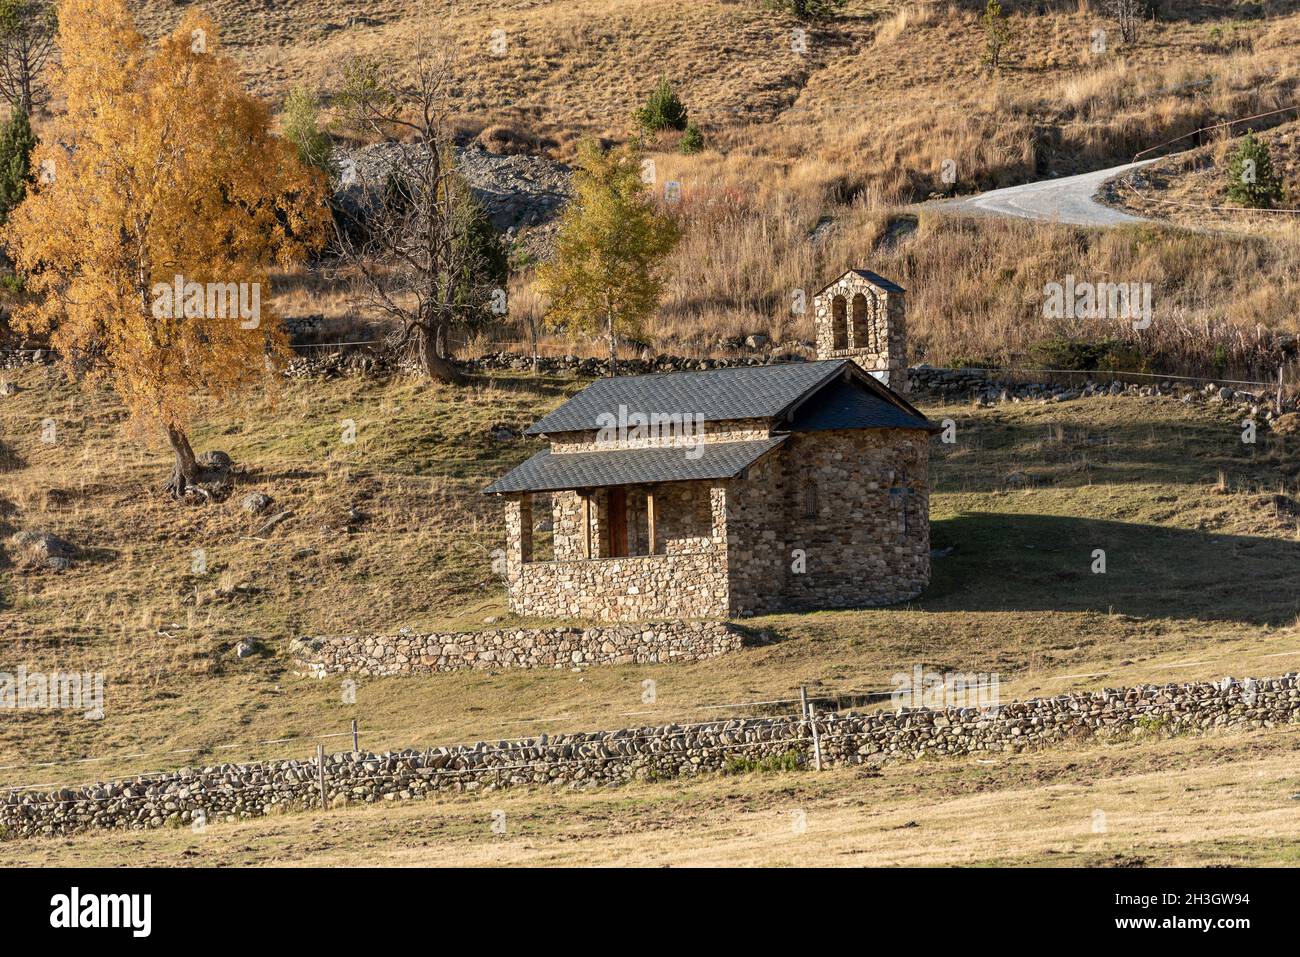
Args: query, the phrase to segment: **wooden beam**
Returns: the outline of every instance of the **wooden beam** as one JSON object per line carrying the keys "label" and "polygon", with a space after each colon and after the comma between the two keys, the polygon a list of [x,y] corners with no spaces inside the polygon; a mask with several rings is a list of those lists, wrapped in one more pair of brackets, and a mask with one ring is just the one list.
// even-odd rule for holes
{"label": "wooden beam", "polygon": [[656,553],[657,536],[656,531],[656,513],[654,489],[647,489],[646,496],[648,539],[648,554],[653,555]]}

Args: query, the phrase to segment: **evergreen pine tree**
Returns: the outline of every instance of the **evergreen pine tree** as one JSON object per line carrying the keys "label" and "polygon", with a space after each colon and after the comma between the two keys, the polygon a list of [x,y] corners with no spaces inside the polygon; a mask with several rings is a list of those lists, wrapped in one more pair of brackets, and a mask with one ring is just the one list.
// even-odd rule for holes
{"label": "evergreen pine tree", "polygon": [[8,120],[0,131],[0,225],[6,221],[10,213],[24,198],[30,176],[30,158],[36,142],[27,113],[19,108],[14,108]]}

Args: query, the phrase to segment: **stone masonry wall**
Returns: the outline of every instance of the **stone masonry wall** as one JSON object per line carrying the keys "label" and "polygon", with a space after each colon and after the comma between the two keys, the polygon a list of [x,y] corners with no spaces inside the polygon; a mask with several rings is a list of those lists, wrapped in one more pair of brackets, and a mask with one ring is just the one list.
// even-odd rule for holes
{"label": "stone masonry wall", "polygon": [[530,562],[513,569],[508,564],[510,608],[516,614],[548,618],[575,618],[602,621],[628,621],[673,618],[728,618],[726,561],[718,550],[710,552],[568,561]]}
{"label": "stone masonry wall", "polygon": [[[751,615],[786,609],[880,606],[914,598],[926,587],[930,576],[929,529],[928,432],[910,430],[833,430],[793,434],[778,452],[753,469],[747,480],[727,483],[728,562],[733,615]],[[795,551],[803,553],[800,567]]]}
{"label": "stone masonry wall", "polygon": [[[747,763],[793,755],[803,768],[811,765],[811,725],[794,715],[537,737],[532,739],[384,753],[335,753],[325,763],[325,800],[331,805],[424,799],[439,792],[476,792],[527,784],[594,786],[743,769]],[[1300,686],[1294,673],[1278,678],[1128,688],[1009,703],[995,710],[959,709],[831,714],[817,720],[824,765],[831,767],[942,755],[1013,751],[1087,737],[1263,728],[1300,721]],[[198,813],[211,822],[229,821],[321,806],[317,763],[310,759],[188,768],[172,773],[49,791],[9,791],[0,795],[0,836],[7,838],[59,835],[99,829],[133,829],[190,826]]]}
{"label": "stone masonry wall", "polygon": [[316,677],[345,673],[373,677],[465,670],[499,670],[507,668],[563,668],[601,664],[686,662],[708,659],[740,649],[745,632],[726,622],[674,621],[601,627],[513,628],[479,632],[313,638],[299,639],[294,650],[306,673]]}
{"label": "stone masonry wall", "polygon": [[[930,560],[928,455],[930,435],[926,432],[893,430],[861,432],[824,431],[794,435],[785,459],[799,468],[799,480],[790,483],[795,492],[786,501],[789,550],[801,549],[805,557],[805,572],[785,575],[785,606],[793,609],[889,605],[915,598],[930,583]],[[809,516],[808,505],[815,505],[816,516]]]}

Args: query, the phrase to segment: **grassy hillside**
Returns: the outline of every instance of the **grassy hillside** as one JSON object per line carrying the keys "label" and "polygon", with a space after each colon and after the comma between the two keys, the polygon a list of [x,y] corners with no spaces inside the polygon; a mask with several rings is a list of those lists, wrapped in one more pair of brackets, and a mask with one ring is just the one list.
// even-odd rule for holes
{"label": "grassy hillside", "polygon": [[[499,504],[477,493],[490,478],[532,453],[532,441],[493,439],[492,424],[526,425],[582,385],[573,379],[482,378],[460,391],[398,379],[291,383],[276,400],[248,401],[207,418],[196,431],[196,448],[227,450],[243,470],[235,496],[210,507],[176,507],[153,490],[168,470],[162,445],[131,434],[109,396],[81,394],[39,368],[18,375],[21,392],[0,402],[5,534],[22,529],[53,531],[82,549],[67,571],[26,565],[10,544],[0,582],[4,665],[105,671],[109,716],[102,722],[43,712],[8,713],[0,728],[2,782],[23,783],[223,759],[298,753],[311,742],[254,743],[341,730],[359,716],[368,747],[381,747],[707,717],[710,705],[787,697],[801,683],[825,693],[887,690],[890,676],[919,662],[946,670],[1000,672],[1005,695],[1017,695],[1170,677],[1203,677],[1276,671],[1291,660],[1267,656],[1300,650],[1295,438],[1264,432],[1256,446],[1243,445],[1235,422],[1170,399],[1120,397],[987,408],[923,405],[929,415],[958,421],[957,444],[934,443],[933,542],[954,552],[936,560],[933,585],[906,608],[765,617],[784,641],[693,665],[597,668],[584,672],[482,672],[362,682],[355,706],[343,703],[340,683],[292,676],[286,645],[295,636],[483,627],[487,617],[506,620],[504,587],[491,571],[490,552],[504,541]],[[262,491],[294,514],[267,531],[238,504],[247,491]],[[37,770],[30,761],[141,753],[151,756]],[[659,702],[651,712],[640,702],[641,680],[659,681]],[[1095,548],[1108,551],[1107,574],[1090,572]],[[240,660],[233,646],[256,638],[259,654]],[[46,417],[56,419],[58,442],[41,441]],[[345,419],[356,421],[356,444],[341,442]],[[195,573],[195,549],[202,549],[207,571]]]}
{"label": "grassy hillside", "polygon": [[[915,3],[851,0],[842,15],[809,29],[803,53],[791,33],[801,25],[753,0],[637,0],[358,2],[321,7],[296,0],[270,8],[243,0],[209,3],[253,90],[278,102],[294,84],[308,84],[328,99],[340,80],[339,62],[354,54],[383,56],[400,77],[418,38],[448,46],[455,63],[449,108],[457,125],[469,134],[570,160],[581,135],[625,142],[632,133],[630,115],[663,75],[675,84],[706,138],[705,152],[684,158],[672,133],[645,143],[661,183],[680,182],[686,237],[672,258],[668,292],[648,331],[659,351],[713,353],[735,338],[761,332],[787,348],[812,339],[810,317],[792,310],[796,289],[809,294],[850,265],[867,264],[910,289],[910,330],[915,354],[936,361],[1035,362],[1035,346],[1063,330],[1044,321],[1038,308],[1044,283],[1085,274],[1153,284],[1158,322],[1146,337],[1100,321],[1065,330],[1074,337],[1132,339],[1142,368],[1221,375],[1206,359],[1218,355],[1243,379],[1278,364],[1257,335],[1260,328],[1294,332],[1300,235],[1292,225],[1261,240],[1194,234],[1160,228],[1105,234],[1071,229],[1048,231],[1022,224],[914,222],[903,206],[952,189],[964,192],[1116,165],[1143,151],[1223,120],[1276,110],[1300,102],[1300,2],[1164,2],[1130,45],[1089,1],[1008,3],[1012,39],[1004,67],[992,76],[982,62],[983,34],[975,2]],[[511,281],[509,318],[462,344],[471,351],[527,343],[528,321],[545,311],[525,267]],[[182,9],[161,0],[142,0],[136,9],[155,34],[176,22]],[[295,300],[294,309],[346,316],[350,308],[339,290],[321,289],[321,300]],[[599,350],[589,342],[550,335],[546,352]],[[1098,29],[1107,31],[1104,50],[1094,50]],[[505,48],[489,46],[499,29]],[[942,180],[949,162],[956,182]]]}
{"label": "grassy hillside", "polygon": [[[934,582],[916,603],[885,609],[768,616],[753,623],[780,639],[709,663],[543,672],[481,672],[363,681],[345,704],[342,682],[295,676],[287,645],[294,636],[463,629],[513,622],[490,555],[504,540],[500,507],[478,489],[540,447],[496,432],[533,422],[585,384],[571,377],[479,376],[459,389],[401,378],[302,380],[210,410],[194,429],[195,449],[228,451],[240,470],[234,496],[206,507],[177,506],[156,493],[171,463],[159,436],[137,434],[111,395],[83,393],[52,368],[3,373],[19,390],[0,397],[0,669],[104,671],[108,686],[104,721],[37,711],[6,712],[0,724],[0,784],[62,784],[200,763],[306,754],[359,718],[363,747],[377,749],[677,721],[781,709],[799,684],[835,705],[855,705],[912,666],[1000,674],[1007,698],[1134,683],[1294,671],[1300,648],[1300,436],[1265,432],[1243,445],[1239,417],[1169,398],[1114,397],[982,407],[920,400],[931,418],[957,420],[958,442],[932,444]],[[350,53],[408,56],[417,37],[437,36],[455,50],[454,119],[465,133],[570,159],[579,136],[629,137],[629,114],[663,74],[675,82],[707,138],[703,154],[680,156],[672,134],[645,144],[662,180],[681,182],[684,235],[647,348],[705,354],[733,348],[724,340],[760,331],[784,348],[807,348],[812,321],[789,304],[852,265],[867,265],[907,286],[911,360],[1035,363],[1048,340],[1114,338],[1127,365],[1197,374],[1273,375],[1282,361],[1270,331],[1299,331],[1300,233],[1296,228],[1209,230],[1191,219],[1107,231],[941,216],[915,204],[949,188],[939,173],[952,159],[962,192],[1100,167],[1224,118],[1277,109],[1300,100],[1300,1],[1165,3],[1134,45],[1090,52],[1101,17],[1084,1],[1011,4],[1012,48],[1006,69],[988,75],[975,3],[907,4],[851,0],[843,15],[810,31],[806,54],[792,48],[794,22],[749,0],[564,0],[290,3],[211,2],[250,88],[275,101],[300,82],[330,94]],[[469,862],[808,863],[1295,862],[1292,732],[1198,741],[1156,739],[1002,759],[940,762],[886,769],[866,783],[856,771],[640,786],[609,794],[534,792],[215,827],[199,850],[188,833],[46,841],[70,862],[155,861],[377,863]],[[1154,284],[1151,329],[1042,319],[1042,287],[1067,276]],[[362,323],[336,273],[320,263],[276,283],[279,310]],[[509,319],[458,344],[469,352],[522,344],[527,320],[544,311],[527,266],[512,277]],[[1173,197],[1207,194],[1225,143],[1215,142],[1150,174]],[[22,530],[57,533],[79,549],[67,570],[30,562],[11,537]],[[174,25],[183,9],[159,0],[135,4],[152,34]],[[485,816],[501,805],[514,821],[509,840],[492,842]],[[806,807],[815,841],[788,832],[788,810]],[[600,352],[601,345],[555,335],[542,350]],[[272,496],[275,506],[255,517],[239,507],[249,491]],[[1095,835],[1087,824],[1098,807],[1123,824]],[[0,860],[24,863],[34,851],[0,845]],[[641,701],[643,679],[657,681],[657,702]],[[1096,548],[1107,552],[1106,574],[1091,572]],[[505,30],[505,53],[490,50],[494,30]]]}

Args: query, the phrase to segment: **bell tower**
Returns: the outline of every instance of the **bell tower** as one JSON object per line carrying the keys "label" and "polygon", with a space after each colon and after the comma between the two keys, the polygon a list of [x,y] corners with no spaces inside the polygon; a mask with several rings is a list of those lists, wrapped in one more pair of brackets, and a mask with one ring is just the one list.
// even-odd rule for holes
{"label": "bell tower", "polygon": [[818,359],[847,358],[897,392],[908,392],[904,289],[887,279],[864,269],[851,269],[822,289],[814,298],[814,313]]}

